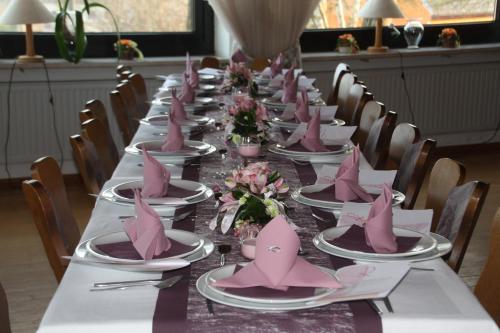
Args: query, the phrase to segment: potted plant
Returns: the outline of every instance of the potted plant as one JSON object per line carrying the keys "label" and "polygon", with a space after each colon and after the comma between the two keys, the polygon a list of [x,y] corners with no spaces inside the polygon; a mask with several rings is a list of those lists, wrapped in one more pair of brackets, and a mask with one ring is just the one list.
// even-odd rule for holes
{"label": "potted plant", "polygon": [[441,45],[442,47],[451,48],[455,48],[460,46],[460,38],[457,32],[454,28],[444,28],[441,32],[438,37],[438,45]]}
{"label": "potted plant", "polygon": [[135,41],[128,39],[121,39],[114,43],[114,46],[115,52],[116,50],[118,54],[120,59],[127,60],[132,60],[137,56],[138,59],[141,60],[144,58],[143,54],[139,48],[138,49],[138,45]]}
{"label": "potted plant", "polygon": [[84,6],[82,10],[69,11],[68,7],[71,0],[58,0],[59,11],[56,15],[55,22],[55,37],[57,46],[61,57],[68,61],[77,64],[81,59],[85,51],[87,44],[87,39],[85,33],[83,17],[83,13],[90,15],[90,9],[94,7],[101,8],[107,11],[111,16],[117,32],[117,40],[120,40],[120,35],[117,22],[111,11],[105,6],[97,2],[89,2],[88,0],[84,0]]}
{"label": "potted plant", "polygon": [[352,34],[341,34],[337,39],[337,44],[336,48],[338,52],[343,53],[351,54],[356,53],[359,51],[359,47],[357,42],[355,38],[354,38]]}

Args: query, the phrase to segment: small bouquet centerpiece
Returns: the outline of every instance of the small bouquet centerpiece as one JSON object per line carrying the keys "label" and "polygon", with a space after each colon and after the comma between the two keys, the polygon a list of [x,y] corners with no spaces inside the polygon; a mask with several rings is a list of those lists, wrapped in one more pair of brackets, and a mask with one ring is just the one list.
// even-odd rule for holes
{"label": "small bouquet centerpiece", "polygon": [[238,146],[238,151],[242,156],[253,157],[257,156],[260,151],[260,147],[261,143],[266,141],[267,135],[266,131],[270,126],[268,118],[267,110],[262,104],[258,103],[253,99],[247,97],[237,102],[228,109],[231,124],[229,128],[230,130],[229,138]]}
{"label": "small bouquet centerpiece", "polygon": [[460,37],[457,32],[454,28],[444,28],[441,32],[438,37],[438,45],[440,45],[447,48],[455,48],[460,46]]}
{"label": "small bouquet centerpiece", "polygon": [[[285,214],[285,206],[282,195],[288,192],[289,188],[278,171],[272,171],[269,167],[268,162],[249,163],[246,167],[232,171],[232,176],[226,178],[225,183],[227,191],[222,194],[219,199],[222,204],[220,211],[224,216],[220,224],[221,231],[225,234],[233,226],[235,236],[240,236],[241,231],[251,225],[261,228],[275,217],[281,214]],[[210,229],[215,230],[219,223],[219,214],[210,222]]]}
{"label": "small bouquet centerpiece", "polygon": [[115,51],[117,51],[120,57],[120,59],[128,60],[132,60],[137,56],[138,59],[141,60],[144,58],[143,54],[139,48],[138,49],[138,45],[135,41],[128,39],[121,39],[114,43],[114,47]]}
{"label": "small bouquet centerpiece", "polygon": [[245,63],[231,62],[226,68],[226,78],[223,84],[222,90],[226,93],[230,93],[235,90],[248,92],[253,86],[252,74],[249,68],[247,68]]}
{"label": "small bouquet centerpiece", "polygon": [[353,53],[353,54],[358,52],[359,51],[359,47],[357,42],[355,38],[354,38],[352,34],[341,34],[337,39],[337,44],[336,49],[341,53],[349,53],[349,54]]}

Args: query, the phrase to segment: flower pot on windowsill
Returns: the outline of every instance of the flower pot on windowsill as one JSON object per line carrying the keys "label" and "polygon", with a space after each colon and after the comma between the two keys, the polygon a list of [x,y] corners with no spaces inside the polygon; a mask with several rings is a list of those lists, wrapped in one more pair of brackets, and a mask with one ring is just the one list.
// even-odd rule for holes
{"label": "flower pot on windowsill", "polygon": [[352,47],[350,46],[339,46],[338,48],[338,52],[344,54],[350,54],[354,53],[352,51]]}
{"label": "flower pot on windowsill", "polygon": [[455,40],[444,40],[441,42],[441,46],[445,48],[455,48],[459,47],[459,43]]}

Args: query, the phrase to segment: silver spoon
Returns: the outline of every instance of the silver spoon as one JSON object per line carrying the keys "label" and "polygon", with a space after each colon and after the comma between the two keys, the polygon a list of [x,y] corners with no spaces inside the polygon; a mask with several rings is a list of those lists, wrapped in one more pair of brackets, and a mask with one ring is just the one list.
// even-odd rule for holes
{"label": "silver spoon", "polygon": [[159,290],[171,287],[181,280],[183,276],[182,275],[178,275],[160,282],[156,284],[145,284],[141,282],[142,283],[134,283],[123,285],[104,287],[91,288],[90,291],[100,291],[117,290],[121,290],[126,289],[131,287],[142,286],[148,286],[148,285],[161,289]]}

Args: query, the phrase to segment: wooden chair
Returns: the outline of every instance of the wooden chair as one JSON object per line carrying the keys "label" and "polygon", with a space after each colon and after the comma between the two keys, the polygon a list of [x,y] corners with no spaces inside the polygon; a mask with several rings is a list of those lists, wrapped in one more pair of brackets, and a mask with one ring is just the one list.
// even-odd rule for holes
{"label": "wooden chair", "polygon": [[451,190],[457,186],[462,185],[465,179],[466,173],[465,166],[454,160],[447,158],[442,158],[437,160],[430,173],[429,180],[426,202],[425,203],[425,208],[434,210],[431,231],[435,231],[447,199]]}
{"label": "wooden chair", "polygon": [[130,121],[134,120],[133,124],[135,124],[138,128],[138,121],[144,117],[139,110],[138,103],[132,84],[127,80],[126,80],[116,86],[116,90],[119,91],[125,106],[126,111]]}
{"label": "wooden chair", "polygon": [[106,180],[111,177],[119,161],[119,156],[118,151],[111,137],[109,132],[107,132],[102,123],[96,119],[92,119],[82,123],[82,135],[92,143],[96,150],[98,158],[101,162]]}
{"label": "wooden chair", "polygon": [[207,56],[202,58],[200,66],[200,69],[207,68],[221,69],[220,68],[220,62],[218,58],[209,56]]}
{"label": "wooden chair", "polygon": [[270,66],[269,60],[266,58],[254,58],[251,62],[249,67],[250,67],[251,70],[258,71],[263,71],[265,68]]}
{"label": "wooden chair", "polygon": [[436,141],[430,139],[426,139],[411,145],[406,151],[403,156],[393,184],[393,188],[401,193],[405,194],[405,200],[402,206],[406,209],[413,209],[416,200],[430,163],[431,157],[436,145]]}
{"label": "wooden chair", "polygon": [[353,120],[354,116],[359,108],[363,107],[366,102],[370,99],[373,99],[373,95],[367,93],[367,89],[366,86],[356,83],[350,87],[349,93],[345,102],[344,106],[337,111],[335,117],[340,119],[345,120],[347,125],[354,125]]}
{"label": "wooden chair", "polygon": [[126,103],[121,93],[117,90],[110,91],[110,100],[113,112],[115,116],[119,129],[121,133],[124,145],[128,146],[132,139],[138,127],[138,122],[133,122],[131,118],[127,109]]}
{"label": "wooden chair", "polygon": [[87,191],[89,193],[98,195],[100,192],[107,178],[104,174],[104,169],[100,163],[95,146],[87,139],[78,134],[70,137],[70,142],[73,152],[73,157]]}
{"label": "wooden chair", "polygon": [[9,314],[8,304],[6,294],[3,287],[1,283],[0,284],[0,332],[3,333],[11,333]]}
{"label": "wooden chair", "polygon": [[401,159],[405,152],[408,147],[417,142],[421,140],[420,130],[414,125],[407,123],[401,123],[396,126],[392,135],[389,146],[389,152],[386,167],[386,169],[391,170],[398,169]]}
{"label": "wooden chair", "polygon": [[60,257],[70,255],[75,251],[70,251],[66,244],[66,240],[60,230],[60,225],[58,222],[57,213],[58,205],[52,199],[45,186],[40,181],[32,179],[23,181],[22,186],[25,198],[31,211],[45,250],[49,263],[51,266],[57,281],[60,282],[63,276],[67,266],[67,260]]}
{"label": "wooden chair", "polygon": [[365,103],[363,107],[359,113],[360,118],[358,127],[354,135],[352,140],[355,144],[359,144],[362,150],[364,148],[369,132],[374,122],[379,119],[385,115],[385,107],[382,103],[372,100],[370,100]]}
{"label": "wooden chair", "polygon": [[133,73],[128,76],[128,81],[131,83],[132,89],[135,95],[136,104],[137,110],[141,117],[145,117],[149,110],[148,97],[145,81],[142,75],[137,73]]}
{"label": "wooden chair", "polygon": [[397,114],[390,110],[385,116],[375,121],[370,129],[364,146],[362,150],[369,164],[375,169],[379,169],[385,165],[388,153],[388,147],[389,141],[396,124]]}
{"label": "wooden chair", "polygon": [[80,124],[88,120],[93,118],[98,119],[102,122],[109,132],[110,132],[109,120],[108,119],[106,109],[104,105],[101,100],[95,99],[88,101],[85,105],[85,109],[79,112]]}
{"label": "wooden chair", "polygon": [[327,99],[327,105],[336,105],[337,103],[338,90],[339,86],[340,78],[346,73],[351,72],[349,67],[347,64],[343,63],[339,63],[336,67],[334,73],[332,83],[332,89]]}
{"label": "wooden chair", "polygon": [[132,70],[132,68],[131,66],[120,64],[122,65],[118,65],[116,71],[116,79],[118,83],[122,81],[127,79],[128,75],[130,75]]}
{"label": "wooden chair", "polygon": [[447,260],[449,266],[457,273],[458,273],[480,212],[489,188],[489,184],[479,181],[472,181],[459,186],[451,190],[444,207],[436,230],[436,233],[449,239],[452,243],[452,249]]}
{"label": "wooden chair", "polygon": [[64,244],[68,253],[73,253],[80,240],[80,232],[73,215],[68,199],[61,171],[55,159],[51,157],[43,157],[33,162],[31,167],[32,173],[32,178],[39,181],[41,183],[48,194],[54,206],[54,212],[58,229],[64,240]]}
{"label": "wooden chair", "polygon": [[[352,73],[348,72],[343,75],[339,80],[338,92],[337,97],[336,104],[338,105],[338,109],[337,114],[342,114],[343,110],[348,107],[346,105],[349,94],[352,87],[357,81],[357,76]],[[351,119],[346,120],[350,123]]]}
{"label": "wooden chair", "polygon": [[496,322],[499,327],[500,325],[500,289],[499,285],[500,277],[500,207],[496,213],[493,222],[490,237],[490,250],[486,264],[476,285],[474,293],[484,307]]}

